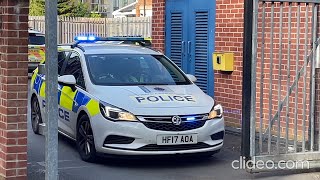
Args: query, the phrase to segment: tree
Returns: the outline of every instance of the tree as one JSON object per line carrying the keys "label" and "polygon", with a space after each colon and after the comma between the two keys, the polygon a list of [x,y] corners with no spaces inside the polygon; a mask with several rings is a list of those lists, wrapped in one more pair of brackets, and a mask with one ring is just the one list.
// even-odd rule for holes
{"label": "tree", "polygon": [[72,11],[71,16],[76,17],[89,17],[90,15],[89,6],[87,4],[79,2],[80,3],[74,2],[73,7],[74,7],[71,11],[71,13]]}
{"label": "tree", "polygon": [[[77,0],[58,0],[58,14],[59,16],[78,17],[89,17],[90,15],[90,13],[88,5]],[[30,3],[30,15],[33,16],[44,16],[45,14],[45,0],[31,0]]]}
{"label": "tree", "polygon": [[30,10],[29,14],[32,16],[44,16],[45,12],[45,1],[43,0],[31,0],[30,3],[30,8],[29,12]]}

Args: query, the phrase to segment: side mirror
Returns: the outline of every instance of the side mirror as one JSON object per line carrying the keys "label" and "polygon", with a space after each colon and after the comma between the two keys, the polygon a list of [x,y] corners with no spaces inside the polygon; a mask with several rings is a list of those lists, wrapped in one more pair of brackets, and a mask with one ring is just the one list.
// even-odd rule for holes
{"label": "side mirror", "polygon": [[38,73],[41,74],[45,74],[45,64],[39,64],[38,67]]}
{"label": "side mirror", "polygon": [[197,79],[194,75],[188,74],[186,74],[186,75],[190,81],[194,82],[193,83],[197,81]]}
{"label": "side mirror", "polygon": [[63,85],[71,87],[74,92],[76,90],[75,86],[76,84],[76,80],[74,76],[72,75],[64,75],[59,77],[58,78],[58,82]]}

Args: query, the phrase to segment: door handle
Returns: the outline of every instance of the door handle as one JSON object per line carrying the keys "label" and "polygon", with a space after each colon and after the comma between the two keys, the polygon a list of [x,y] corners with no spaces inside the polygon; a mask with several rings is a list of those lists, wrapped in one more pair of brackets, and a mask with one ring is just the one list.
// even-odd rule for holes
{"label": "door handle", "polygon": [[188,51],[189,61],[191,61],[191,41],[188,41]]}
{"label": "door handle", "polygon": [[185,41],[183,41],[181,43],[182,53],[183,57],[185,54]]}

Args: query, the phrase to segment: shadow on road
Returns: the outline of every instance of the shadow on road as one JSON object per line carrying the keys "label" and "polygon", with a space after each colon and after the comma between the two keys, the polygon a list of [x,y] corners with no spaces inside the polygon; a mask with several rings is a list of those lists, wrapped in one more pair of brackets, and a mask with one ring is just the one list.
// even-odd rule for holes
{"label": "shadow on road", "polygon": [[[112,166],[121,167],[125,166],[127,168],[161,168],[190,167],[197,165],[201,166],[212,165],[212,163],[219,163],[219,159],[215,156],[219,156],[220,152],[210,157],[206,155],[198,156],[200,155],[188,155],[190,156],[182,155],[160,156],[134,156],[136,157],[128,156],[112,156],[100,155],[96,162],[93,164],[97,164],[105,166]],[[77,154],[76,143],[72,140],[59,134],[59,143],[74,149]]]}

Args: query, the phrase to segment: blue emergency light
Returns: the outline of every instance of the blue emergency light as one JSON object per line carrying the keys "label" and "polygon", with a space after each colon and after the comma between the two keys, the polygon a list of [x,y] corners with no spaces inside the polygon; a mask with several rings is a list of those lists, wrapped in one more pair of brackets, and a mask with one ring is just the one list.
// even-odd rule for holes
{"label": "blue emergency light", "polygon": [[95,41],[97,38],[94,36],[77,36],[76,38],[75,36],[75,41]]}
{"label": "blue emergency light", "polygon": [[75,40],[75,42],[72,46],[71,44],[71,48],[78,47],[80,46],[77,46],[81,43],[95,43],[99,41],[111,41],[109,42],[115,41],[119,41],[128,43],[137,43],[141,45],[142,46],[151,46],[151,40],[147,38],[143,38],[142,36],[124,36],[106,37],[98,37],[91,35],[87,36],[76,36],[74,40]]}
{"label": "blue emergency light", "polygon": [[187,117],[187,121],[193,121],[197,119],[194,117]]}

